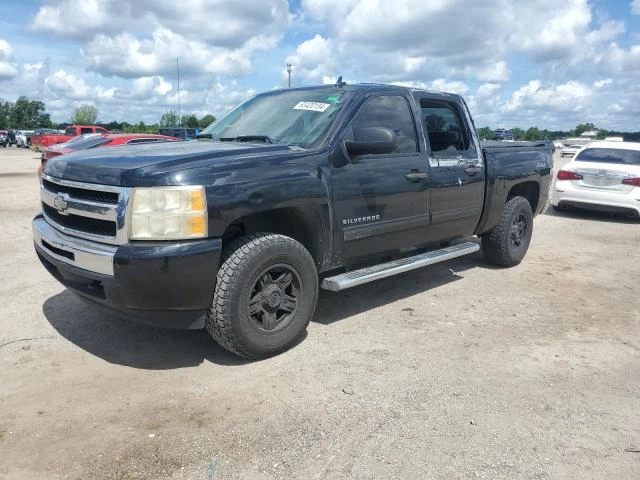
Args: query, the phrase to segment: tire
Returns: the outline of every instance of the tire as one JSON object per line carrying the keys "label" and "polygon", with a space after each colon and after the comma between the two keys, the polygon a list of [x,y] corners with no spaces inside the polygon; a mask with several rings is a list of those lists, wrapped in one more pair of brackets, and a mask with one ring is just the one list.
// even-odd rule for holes
{"label": "tire", "polygon": [[256,359],[268,357],[286,350],[295,344],[304,332],[314,312],[318,295],[318,276],[314,261],[308,251],[298,242],[287,236],[268,233],[255,233],[236,239],[224,249],[218,274],[212,304],[205,322],[206,329],[216,342],[226,349],[245,358]]}
{"label": "tire", "polygon": [[516,196],[509,200],[505,205],[500,221],[493,229],[482,236],[482,247],[485,258],[489,263],[500,266],[507,267],[518,265],[524,257],[528,249],[532,237],[533,221],[533,216],[530,204],[524,197]]}

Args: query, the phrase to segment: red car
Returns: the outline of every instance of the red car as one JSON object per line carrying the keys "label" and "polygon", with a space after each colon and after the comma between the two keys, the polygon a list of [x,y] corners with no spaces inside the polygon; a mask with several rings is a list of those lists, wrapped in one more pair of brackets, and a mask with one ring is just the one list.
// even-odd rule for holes
{"label": "red car", "polygon": [[46,163],[49,159],[62,155],[78,151],[83,150],[101,147],[109,147],[147,143],[168,142],[182,141],[179,139],[165,135],[145,134],[94,134],[80,135],[73,138],[69,141],[51,146],[42,152],[41,157],[41,163],[38,169],[39,176],[43,171]]}
{"label": "red car", "polygon": [[60,143],[67,142],[73,138],[86,134],[109,134],[110,132],[106,129],[102,127],[94,125],[73,125],[66,128],[64,134],[58,134],[44,133],[33,135],[31,139],[31,147],[37,151],[41,151],[47,148]]}

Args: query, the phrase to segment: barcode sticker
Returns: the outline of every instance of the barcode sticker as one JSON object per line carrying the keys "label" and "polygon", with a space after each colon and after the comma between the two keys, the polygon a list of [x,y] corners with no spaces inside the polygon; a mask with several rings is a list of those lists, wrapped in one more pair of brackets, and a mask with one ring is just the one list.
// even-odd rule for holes
{"label": "barcode sticker", "polygon": [[325,112],[330,105],[329,103],[311,102],[300,102],[292,108],[294,109],[299,110],[305,110],[319,112]]}

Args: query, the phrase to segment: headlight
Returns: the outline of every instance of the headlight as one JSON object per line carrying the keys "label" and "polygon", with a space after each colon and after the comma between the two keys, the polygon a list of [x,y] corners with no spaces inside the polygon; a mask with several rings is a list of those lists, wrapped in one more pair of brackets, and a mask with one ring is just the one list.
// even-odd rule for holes
{"label": "headlight", "polygon": [[160,240],[201,238],[206,237],[208,232],[206,198],[204,187],[200,186],[181,186],[177,187],[133,188],[131,224],[131,240]]}

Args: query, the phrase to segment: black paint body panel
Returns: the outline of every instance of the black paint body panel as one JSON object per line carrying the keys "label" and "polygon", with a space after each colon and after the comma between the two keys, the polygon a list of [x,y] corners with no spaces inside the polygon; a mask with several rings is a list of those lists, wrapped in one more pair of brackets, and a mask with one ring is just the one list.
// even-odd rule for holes
{"label": "black paint body panel", "polygon": [[113,277],[83,270],[58,260],[36,245],[38,257],[48,271],[67,288],[81,297],[112,312],[147,324],[169,328],[203,328],[206,311],[211,303],[222,243],[220,239],[214,239],[178,244],[138,244],[119,247],[115,256]]}

